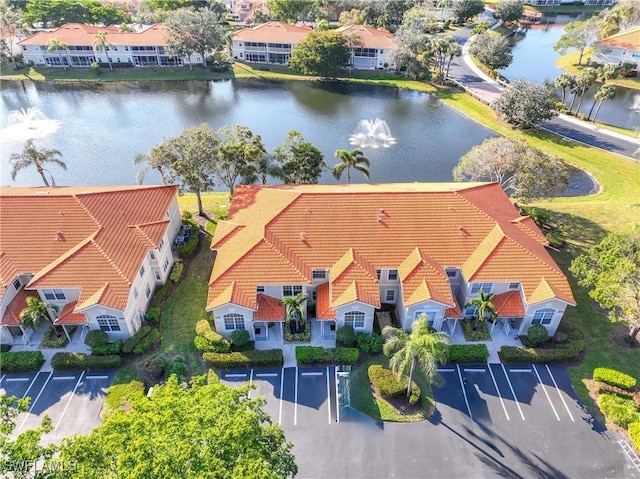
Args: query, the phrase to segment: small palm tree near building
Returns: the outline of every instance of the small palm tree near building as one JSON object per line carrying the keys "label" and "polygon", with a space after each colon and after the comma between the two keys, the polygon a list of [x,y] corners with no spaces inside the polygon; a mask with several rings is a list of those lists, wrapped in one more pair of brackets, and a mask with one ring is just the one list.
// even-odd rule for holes
{"label": "small palm tree near building", "polygon": [[402,329],[388,326],[383,329],[382,333],[387,339],[383,348],[383,353],[390,358],[389,363],[392,370],[401,376],[408,378],[407,400],[410,396],[412,383],[416,367],[418,367],[428,382],[433,383],[437,378],[437,366],[447,362],[451,343],[451,336],[443,332],[435,332],[429,327],[427,315],[422,314],[414,321],[412,331],[408,333]]}
{"label": "small palm tree near building", "polygon": [[310,297],[305,293],[299,293],[294,296],[287,296],[280,299],[280,304],[285,306],[285,313],[286,321],[289,325],[294,320],[296,325],[296,330],[300,331],[300,321],[305,319],[305,306]]}
{"label": "small palm tree near building", "polygon": [[113,71],[112,63],[108,53],[108,47],[112,44],[106,39],[108,32],[103,30],[97,33],[94,38],[92,46],[97,53],[104,51],[106,56],[110,71]]}
{"label": "small palm tree near building", "polygon": [[[12,162],[11,176],[13,181],[20,171],[27,168],[35,167],[42,179],[46,187],[55,186],[55,181],[51,172],[43,166],[48,163],[53,163],[65,170],[67,169],[66,164],[60,159],[61,153],[58,149],[38,149],[32,140],[28,140],[25,145],[21,153],[15,153],[11,154],[10,159]],[[46,172],[50,175],[51,180],[51,184],[44,173]]]}
{"label": "small palm tree near building", "polygon": [[335,156],[343,162],[335,165],[332,171],[334,176],[339,181],[343,173],[346,169],[347,173],[347,183],[349,184],[351,180],[351,168],[361,172],[368,180],[370,177],[370,173],[368,168],[370,165],[369,159],[364,156],[363,152],[359,149],[346,150],[344,149],[340,149],[335,152]]}
{"label": "small palm tree near building", "polygon": [[[46,45],[48,54],[55,50],[58,54],[60,62],[64,69],[64,72],[68,70],[67,66],[72,66],[68,55],[69,49],[68,45],[60,41],[57,37],[53,37],[48,41]],[[67,52],[67,62],[65,65],[61,51],[64,50]]]}
{"label": "small palm tree near building", "polygon": [[474,329],[478,330],[479,323],[488,320],[492,322],[497,316],[497,312],[491,300],[496,296],[492,293],[484,293],[481,289],[478,297],[470,300],[465,303],[465,307],[473,306],[477,307],[474,324]]}
{"label": "small palm tree near building", "polygon": [[[48,320],[55,332],[55,327],[52,319],[49,313],[49,310],[53,310],[57,311],[59,310],[58,306],[48,303],[46,303],[36,297],[30,296],[26,298],[27,307],[21,311],[20,316],[21,323],[25,327],[30,327],[34,329],[38,329],[40,325],[41,320],[45,319]],[[59,335],[57,330],[55,334]]]}

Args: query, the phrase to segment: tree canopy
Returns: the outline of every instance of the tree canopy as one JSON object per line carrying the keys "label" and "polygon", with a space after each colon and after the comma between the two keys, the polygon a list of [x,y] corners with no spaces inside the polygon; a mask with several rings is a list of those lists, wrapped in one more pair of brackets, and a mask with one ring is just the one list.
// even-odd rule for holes
{"label": "tree canopy", "polygon": [[513,59],[510,46],[507,39],[503,36],[493,36],[488,32],[484,32],[479,35],[471,46],[469,51],[473,55],[482,63],[492,70],[504,68],[510,65]]}
{"label": "tree canopy", "polygon": [[173,374],[164,385],[155,387],[151,398],[141,397],[132,401],[130,412],[118,411],[86,436],[75,436],[65,439],[61,448],[60,458],[78,464],[73,478],[82,479],[138,478],[171,479],[226,479],[252,477],[270,479],[293,477],[298,471],[291,451],[292,445],[286,441],[283,432],[262,409],[264,398],[248,399],[248,387],[230,388],[222,383],[211,373],[208,380],[203,376],[193,378],[189,386],[182,386]]}
{"label": "tree canopy", "polygon": [[282,164],[281,172],[283,182],[287,184],[314,184],[318,183],[319,178],[326,167],[324,157],[321,151],[311,143],[305,141],[303,135],[299,132],[295,130],[290,130],[286,136],[283,144],[275,149],[275,159]]}
{"label": "tree canopy", "polygon": [[500,0],[495,8],[494,17],[506,23],[510,23],[518,21],[521,18],[524,11],[524,4],[523,0]]}
{"label": "tree canopy", "polygon": [[[32,140],[28,140],[21,153],[15,153],[11,154],[10,159],[12,163],[11,177],[14,181],[19,172],[24,169],[31,167],[35,167],[45,186],[55,186],[55,181],[50,171],[44,167],[48,163],[52,163],[66,170],[67,166],[60,158],[62,155],[60,151],[56,149],[47,149],[49,148],[38,149]],[[51,183],[45,174],[45,172],[50,175]]]}
{"label": "tree canopy", "polygon": [[556,103],[556,98],[554,88],[547,84],[540,84],[520,79],[512,81],[509,85],[492,104],[493,108],[506,119],[509,123],[516,124],[524,129],[529,128],[534,125],[557,116]]}
{"label": "tree canopy", "polygon": [[342,73],[349,62],[350,54],[344,37],[338,32],[331,30],[316,30],[311,33],[293,49],[289,62],[289,67],[305,75],[315,75],[329,77],[334,77]]}
{"label": "tree canopy", "polygon": [[216,176],[232,193],[238,179],[241,178],[244,183],[252,182],[257,173],[259,160],[265,156],[266,152],[260,135],[254,135],[248,127],[236,124],[231,128],[224,126],[216,132],[220,140],[220,144],[218,148],[218,157],[213,168]]}
{"label": "tree canopy", "polygon": [[579,285],[590,288],[589,294],[600,306],[609,310],[609,318],[613,321],[624,321],[630,326],[627,342],[631,344],[637,341],[636,336],[640,330],[640,224],[635,224],[628,231],[610,233],[597,244],[590,248],[587,253],[579,256],[572,261],[570,271],[577,277]]}
{"label": "tree canopy", "polygon": [[571,171],[570,167],[560,159],[547,155],[540,151],[531,147],[521,140],[517,140],[504,137],[488,138],[479,145],[475,146],[461,158],[458,164],[453,171],[454,181],[496,181],[508,193],[524,202],[546,197],[552,197],[562,193],[568,188]]}
{"label": "tree canopy", "polygon": [[274,19],[285,23],[294,24],[298,21],[306,19],[314,5],[314,0],[269,0],[267,5],[268,5],[270,16]]}
{"label": "tree canopy", "polygon": [[484,10],[484,4],[483,0],[452,0],[453,4],[453,12],[456,18],[457,23],[461,24],[466,22],[469,19],[483,12]]}
{"label": "tree canopy", "polygon": [[115,4],[106,4],[98,0],[28,0],[24,8],[23,19],[28,23],[32,24],[41,23],[46,27],[59,27],[67,23],[82,23],[94,25],[99,24],[105,25],[118,24],[130,21],[129,15]]}
{"label": "tree canopy", "polygon": [[19,10],[3,2],[0,5],[0,53],[1,55],[11,59],[15,70],[17,69],[17,65],[13,50],[14,46],[19,40],[18,35],[24,32],[22,16]]}
{"label": "tree canopy", "polygon": [[554,46],[554,50],[564,55],[570,49],[575,49],[579,51],[578,65],[581,64],[585,49],[591,46],[597,41],[598,37],[599,26],[596,19],[590,19],[582,21],[576,21],[568,23],[562,35]]}

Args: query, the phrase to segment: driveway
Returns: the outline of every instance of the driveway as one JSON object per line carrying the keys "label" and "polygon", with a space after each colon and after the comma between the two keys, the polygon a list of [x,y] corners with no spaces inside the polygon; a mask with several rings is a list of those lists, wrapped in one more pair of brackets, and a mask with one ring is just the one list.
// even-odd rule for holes
{"label": "driveway", "polygon": [[507,366],[482,364],[476,366],[448,367],[441,370],[445,383],[434,390],[437,407],[434,416],[428,421],[407,424],[385,423],[374,420],[345,405],[339,395],[341,379],[334,368],[291,368],[222,372],[221,381],[232,386],[249,383],[256,385],[250,397],[265,397],[267,413],[284,429],[288,440],[292,441],[300,478],[443,478],[505,477],[514,478],[613,478],[640,479],[640,469],[631,462],[619,435],[594,420],[580,403],[571,385],[566,369],[562,366],[530,365]]}

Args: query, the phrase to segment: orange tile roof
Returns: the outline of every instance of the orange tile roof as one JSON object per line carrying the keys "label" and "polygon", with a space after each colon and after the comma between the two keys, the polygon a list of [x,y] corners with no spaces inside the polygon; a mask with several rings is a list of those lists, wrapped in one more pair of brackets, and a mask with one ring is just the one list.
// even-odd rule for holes
{"label": "orange tile roof", "polygon": [[23,287],[11,301],[7,306],[3,318],[2,316],[1,324],[6,325],[21,325],[20,313],[27,307],[27,297],[33,297],[40,299],[39,295],[36,292],[26,291]]}
{"label": "orange tile roof", "polygon": [[385,29],[379,29],[363,25],[351,25],[349,26],[342,26],[336,30],[342,34],[357,34],[360,39],[362,48],[391,49],[396,49],[400,43],[394,37],[392,33]]}
{"label": "orange tile roof", "polygon": [[154,24],[138,32],[119,32],[117,28],[113,26],[107,27],[97,27],[89,25],[74,23],[70,23],[50,32],[39,32],[32,36],[20,42],[19,45],[46,45],[49,40],[56,38],[61,42],[71,46],[91,46],[97,33],[101,31],[107,31],[106,40],[111,44],[115,46],[164,46],[166,42],[165,39],[165,30],[163,24]]}
{"label": "orange tile roof", "polygon": [[317,286],[316,291],[316,318],[319,320],[334,320],[336,317],[335,310],[330,307],[330,288],[329,283],[324,283]]}
{"label": "orange tile roof", "polygon": [[64,307],[55,320],[53,324],[60,325],[75,325],[86,324],[87,320],[86,316],[82,313],[78,313],[74,312],[77,304],[77,302],[71,302],[64,306]]}
{"label": "orange tile roof", "polygon": [[0,295],[19,273],[30,273],[34,276],[26,287],[30,289],[49,288],[62,288],[81,289],[77,305],[78,311],[97,303],[121,310],[125,310],[131,285],[149,249],[157,248],[169,224],[165,215],[176,196],[177,186],[124,186],[120,187],[67,187],[33,188],[11,187],[0,188]]}
{"label": "orange tile roof", "polygon": [[232,39],[236,41],[241,41],[265,43],[299,44],[313,30],[308,26],[297,26],[275,21],[271,21],[249,28],[244,28],[233,35]]}
{"label": "orange tile roof", "polygon": [[[240,227],[225,227],[214,235],[213,242],[218,252],[211,275],[207,310],[225,304],[220,294],[233,282],[245,293],[248,302],[238,304],[252,308],[257,284],[311,284],[311,270],[333,268],[336,273],[347,262],[350,274],[336,280],[331,276],[331,307],[335,307],[337,301],[355,300],[355,295],[369,296],[370,304],[379,304],[377,278],[369,279],[372,268],[400,268],[406,285],[405,302],[415,293],[415,299],[429,297],[448,305],[454,304],[444,267],[461,267],[468,280],[521,282],[526,298],[530,298],[543,278],[552,286],[555,296],[570,304],[575,304],[568,282],[545,248],[546,240],[532,222],[524,221],[498,184],[492,183],[415,183],[405,184],[303,185],[241,186],[236,188],[227,220]],[[348,262],[355,252],[361,260]],[[381,209],[384,213],[384,221],[378,221]],[[420,271],[410,275],[420,263]]]}
{"label": "orange tile roof", "polygon": [[640,24],[639,26],[635,26],[606,38],[600,41],[599,44],[613,47],[622,48],[628,50],[640,51]]}
{"label": "orange tile roof", "polygon": [[445,318],[455,318],[460,319],[463,317],[462,312],[462,310],[456,298],[454,296],[454,301],[455,307],[446,309],[444,314]]}
{"label": "orange tile roof", "polygon": [[279,299],[263,294],[257,294],[257,309],[254,313],[253,317],[255,321],[285,321],[286,311],[285,306],[280,304]]}
{"label": "orange tile roof", "polygon": [[492,303],[499,317],[523,317],[525,314],[525,310],[520,293],[517,291],[511,291],[496,295],[492,300]]}

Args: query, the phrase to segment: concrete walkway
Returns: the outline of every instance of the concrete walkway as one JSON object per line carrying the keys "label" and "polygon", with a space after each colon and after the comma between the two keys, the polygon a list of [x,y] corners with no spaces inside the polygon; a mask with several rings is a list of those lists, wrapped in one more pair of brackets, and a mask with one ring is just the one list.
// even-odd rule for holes
{"label": "concrete walkway", "polygon": [[61,352],[73,352],[89,354],[91,353],[90,348],[84,344],[81,334],[82,328],[78,327],[75,331],[70,341],[65,348],[41,348],[40,344],[45,330],[35,332],[31,338],[29,344],[14,344],[11,349],[12,352],[23,351],[41,351],[45,361],[39,371],[42,372],[49,372],[53,371],[51,364],[51,360],[54,354]]}

